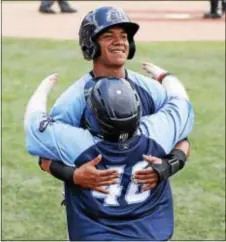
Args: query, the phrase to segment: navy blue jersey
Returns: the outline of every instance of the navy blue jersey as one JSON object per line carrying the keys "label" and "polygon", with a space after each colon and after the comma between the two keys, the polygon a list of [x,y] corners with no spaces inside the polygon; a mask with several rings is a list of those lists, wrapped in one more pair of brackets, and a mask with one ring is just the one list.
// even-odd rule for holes
{"label": "navy blue jersey", "polygon": [[102,154],[104,160],[98,165],[98,169],[102,169],[113,168],[118,170],[121,175],[116,184],[107,187],[109,194],[105,195],[89,189],[80,188],[76,186],[65,185],[65,195],[69,236],[70,240],[165,240],[169,239],[173,232],[173,210],[171,190],[168,180],[160,183],[155,189],[143,192],[141,191],[142,186],[134,183],[131,178],[133,173],[148,166],[147,162],[143,160],[142,155],[146,154],[160,157],[172,150],[176,143],[186,137],[190,132],[193,126],[194,120],[194,114],[190,103],[186,100],[181,99],[177,97],[171,97],[165,106],[159,110],[156,114],[143,117],[136,136],[124,143],[120,144],[104,141],[97,137],[91,135],[90,131],[71,126],[58,121],[50,122],[42,133],[39,129],[40,123],[43,119],[43,114],[38,111],[33,113],[26,128],[27,149],[31,154],[48,158],[54,160],[62,160],[66,165],[75,166],[80,166],[86,162],[95,158],[98,154]]}
{"label": "navy blue jersey", "polygon": [[106,187],[110,194],[108,195],[75,186],[65,185],[66,208],[68,221],[68,229],[71,240],[129,240],[134,239],[139,240],[143,239],[154,240],[161,240],[170,238],[173,231],[173,211],[171,190],[168,181],[162,182],[154,189],[145,192],[141,192],[142,186],[134,183],[131,178],[135,172],[148,166],[147,162],[142,159],[142,154],[151,154],[157,156],[165,155],[165,152],[161,146],[153,140],[141,135],[134,138],[125,144],[118,145],[105,142],[101,142],[87,150],[76,159],[76,165],[81,165],[88,159],[95,157],[100,151],[104,159],[98,167],[100,169],[113,168],[118,170],[121,175],[117,184]]}

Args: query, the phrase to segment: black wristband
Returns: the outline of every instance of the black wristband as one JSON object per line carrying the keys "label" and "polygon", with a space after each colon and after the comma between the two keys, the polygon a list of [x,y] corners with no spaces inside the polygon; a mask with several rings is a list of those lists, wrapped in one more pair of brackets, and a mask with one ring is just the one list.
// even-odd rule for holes
{"label": "black wristband", "polygon": [[168,161],[167,159],[163,158],[162,159],[162,163],[160,164],[152,164],[150,165],[153,170],[157,173],[159,179],[159,183],[160,182],[167,179],[170,175],[170,166],[167,161]]}
{"label": "black wristband", "polygon": [[[186,155],[182,150],[178,149],[175,149],[171,151],[169,155],[172,157],[177,158],[175,159],[179,160],[179,169],[182,169],[185,164],[186,160],[187,160],[187,156]],[[166,155],[165,157],[167,157]]]}
{"label": "black wristband", "polygon": [[58,179],[67,183],[74,184],[73,177],[74,170],[76,169],[75,167],[71,167],[67,166],[62,163],[60,163],[57,161],[52,161],[50,166],[49,168],[52,175]]}
{"label": "black wristband", "polygon": [[155,170],[158,175],[159,179],[160,182],[167,179],[169,177],[176,173],[184,167],[185,163],[187,158],[185,153],[181,150],[177,149],[175,149],[172,151],[167,155],[162,158],[162,164],[152,164],[151,167]]}

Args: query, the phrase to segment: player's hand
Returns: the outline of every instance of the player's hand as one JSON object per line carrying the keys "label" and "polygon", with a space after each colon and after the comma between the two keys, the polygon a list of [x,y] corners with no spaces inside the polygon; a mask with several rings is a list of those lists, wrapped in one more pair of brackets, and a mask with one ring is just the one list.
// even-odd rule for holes
{"label": "player's hand", "polygon": [[84,188],[87,188],[98,191],[102,193],[108,194],[107,190],[102,187],[116,183],[119,176],[118,171],[113,169],[102,170],[98,170],[95,166],[101,162],[102,157],[103,156],[99,155],[97,157],[81,166],[74,171],[74,183]]}
{"label": "player's hand", "polygon": [[168,71],[163,69],[162,68],[157,66],[158,65],[153,65],[155,64],[148,62],[146,62],[142,64],[142,69],[148,73],[153,79],[159,81],[163,75],[166,75],[164,74],[168,73]]}
{"label": "player's hand", "polygon": [[48,95],[52,90],[54,87],[56,83],[59,78],[58,73],[53,73],[55,74],[52,74],[48,76],[44,79],[41,82],[38,88],[40,91],[44,92]]}
{"label": "player's hand", "polygon": [[50,170],[50,166],[52,161],[48,159],[40,157],[40,159],[39,164],[42,170],[47,172],[51,174]]}
{"label": "player's hand", "polygon": [[[155,188],[159,181],[159,179],[158,174],[150,167],[152,166],[148,166],[147,168],[140,170],[136,171],[132,179],[135,182],[138,184],[144,184],[142,191],[146,191]],[[149,155],[149,156],[144,155],[144,160],[146,160],[150,165],[153,164],[161,164],[162,162],[163,161],[159,158],[154,156]]]}

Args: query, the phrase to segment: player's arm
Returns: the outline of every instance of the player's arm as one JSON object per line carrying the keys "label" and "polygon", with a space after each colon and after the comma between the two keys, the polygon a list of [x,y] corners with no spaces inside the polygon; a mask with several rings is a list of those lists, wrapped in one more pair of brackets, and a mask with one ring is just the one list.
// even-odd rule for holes
{"label": "player's arm", "polygon": [[158,110],[162,108],[165,103],[166,103],[168,98],[166,90],[163,87],[159,82],[152,78],[136,73],[137,74],[131,73],[129,71],[129,79],[134,80],[136,85],[138,85],[139,89],[139,96],[144,98],[146,101],[145,105],[147,109],[145,113],[147,113],[144,115],[150,115],[157,112]]}
{"label": "player's arm", "polygon": [[[178,142],[173,151],[171,152],[167,155],[161,158],[149,155],[147,156],[144,155],[144,160],[145,160],[149,163],[150,167],[146,169],[140,170],[136,172],[133,178],[138,184],[142,184],[144,185],[142,189],[142,191],[146,191],[152,189],[160,182],[167,179],[171,176],[173,175],[183,168],[189,155],[189,142],[185,140],[184,141]],[[151,167],[152,169],[149,168]]]}
{"label": "player's arm", "polygon": [[[152,63],[147,63],[147,62],[142,64],[142,69],[146,71],[150,76],[152,78],[152,82],[150,82],[152,86],[150,86],[150,92],[154,102],[155,108],[155,113],[163,107],[167,102],[169,97],[175,94],[173,93],[175,92],[177,96],[181,96],[180,95],[177,91],[178,88],[180,88],[181,94],[183,98],[186,95],[188,99],[188,96],[183,86],[180,82],[177,81],[176,85],[177,89],[171,87],[175,84],[175,79],[177,79],[176,77],[171,74],[166,70]],[[164,86],[162,82],[166,76],[167,76],[169,76],[165,82]],[[162,88],[163,89],[165,90],[163,92]]]}
{"label": "player's arm", "polygon": [[[191,132],[194,122],[194,112],[192,107],[188,99],[188,96],[183,86],[178,79],[172,76],[168,75],[163,79],[163,84],[167,91],[170,98],[167,103],[158,113],[151,116],[147,116],[142,118],[141,126],[141,130],[146,133],[148,137],[154,139],[157,143],[161,145],[167,155],[175,146],[177,147],[168,155],[161,160],[164,161],[161,165],[156,162],[156,166],[152,164],[154,170],[158,172],[159,178],[161,180],[166,178],[174,174],[181,169],[182,169],[185,163],[187,156],[185,155],[189,153],[189,144],[186,140],[180,143],[176,146],[179,140],[180,141],[187,137],[187,135]],[[153,157],[149,160],[145,157],[146,160],[153,162]],[[157,170],[158,166],[160,170]]]}
{"label": "player's arm", "polygon": [[[176,92],[175,95],[177,96],[182,95],[182,98],[185,97],[188,99],[188,95],[187,95],[185,90],[181,84],[175,77],[168,77],[167,79],[162,86],[166,89],[167,93],[169,96],[173,96],[174,94],[174,92]],[[153,79],[162,84],[163,79],[168,75],[170,76],[170,73],[166,70],[162,68],[151,63],[143,63],[142,67]],[[190,150],[190,146],[187,138],[185,138],[184,141],[180,141],[180,143],[175,148],[176,150],[181,149],[177,147],[185,147],[188,149],[186,153],[187,153],[189,154]],[[176,84],[176,89],[172,86]],[[181,93],[177,92],[178,88]],[[168,92],[167,90],[168,88]],[[183,144],[184,142],[184,146]]]}
{"label": "player's arm", "polygon": [[[187,94],[183,86],[178,79],[172,76],[168,76],[163,80],[163,84],[167,89],[170,98],[161,110],[157,113],[153,115],[142,117],[142,127],[146,127],[146,131],[150,138],[154,138],[157,142],[163,146],[166,153],[170,152],[177,143],[178,142],[184,139],[188,136],[192,129],[194,124],[194,111]],[[161,132],[158,131],[161,130]]]}
{"label": "player's arm", "polygon": [[[167,179],[171,176],[175,174],[179,171],[184,167],[189,156],[190,150],[190,145],[189,141],[185,138],[177,143],[171,152],[166,155],[162,157],[157,157],[149,155],[147,156],[144,155],[144,160],[145,160],[149,163],[152,168],[152,169],[146,168],[148,169],[143,169],[136,172],[133,178],[138,184],[144,184],[143,188],[141,189],[144,191],[152,189],[160,182]],[[158,133],[160,129],[163,134],[165,132],[164,131],[161,126],[160,128],[159,126]],[[165,139],[167,140],[171,136],[166,136]],[[159,144],[165,140],[161,140],[163,141],[158,141]],[[168,146],[168,153],[170,148]],[[171,137],[172,141],[173,141],[173,138]]]}
{"label": "player's arm", "polygon": [[[168,75],[170,75],[168,71],[151,63],[143,63],[142,68],[155,80],[160,83],[162,83],[162,80]],[[182,97],[186,97],[188,100],[188,96],[185,91],[185,90],[181,84],[179,83],[175,77],[170,78],[169,76],[167,82],[166,80],[163,86],[164,86],[166,90],[169,96],[170,95],[174,95],[174,88],[171,87],[174,85],[176,85],[176,95],[182,94]],[[189,155],[190,151],[190,146],[189,142],[187,138],[186,138],[182,141],[180,141],[178,145],[176,145],[174,149],[178,150],[179,149],[182,147],[186,147],[187,149],[185,153]],[[177,91],[178,87],[181,93],[177,93]],[[170,93],[169,90],[167,91],[170,87]],[[177,82],[176,83],[176,84],[173,83]]]}
{"label": "player's arm", "polygon": [[[50,112],[50,114],[54,119],[56,121],[60,121],[64,123],[72,125],[76,127],[80,127],[81,120],[84,110],[85,105],[84,90],[84,86],[88,78],[89,78],[88,75],[85,75],[71,86],[57,99]],[[40,156],[39,161],[43,160]]]}
{"label": "player's arm", "polygon": [[[175,173],[183,168],[185,163],[188,158],[190,151],[190,146],[189,142],[187,138],[177,143],[172,151],[166,157],[162,158],[151,156],[143,157],[151,164],[161,164],[160,167],[162,167],[162,165],[170,163],[172,160],[176,160],[181,165],[173,172],[169,171],[169,166],[164,166],[168,168],[168,175],[176,174]],[[137,171],[134,178],[138,183],[145,184],[144,188],[143,186],[144,191],[147,190],[152,189],[163,179],[156,171],[148,169],[142,169],[144,170]],[[163,78],[169,75],[167,71],[151,63],[144,63],[143,68],[147,73],[151,75],[152,79],[157,81],[158,83],[162,83]],[[188,97],[183,87],[176,79],[175,88],[176,86],[176,94],[180,95],[180,91],[184,97],[188,98]],[[172,83],[168,83],[165,80],[166,89],[169,88],[167,95],[173,95],[172,81],[167,80]],[[175,80],[173,77],[173,83]],[[166,104],[166,102],[162,104]],[[163,173],[166,174],[166,172]]]}
{"label": "player's arm", "polygon": [[[100,186],[114,184],[117,173],[115,170],[111,169],[102,171],[95,168],[95,167],[101,160],[99,156],[96,158],[76,169],[74,167],[74,162],[77,156],[89,146],[91,146],[93,140],[89,132],[82,129],[63,124],[63,123],[54,121],[51,117],[46,115],[47,98],[55,83],[57,77],[56,75],[52,75],[43,80],[29,101],[26,110],[24,122],[26,137],[27,149],[29,153],[48,158],[40,160],[40,164],[41,168],[57,178],[64,181],[81,185],[82,187],[91,188],[103,193],[107,192]],[[60,162],[61,159],[64,163]],[[48,160],[50,159],[55,161]]]}
{"label": "player's arm", "polygon": [[47,100],[48,96],[56,82],[57,76],[56,74],[53,74],[44,79],[38,87],[29,101],[27,106],[25,115],[24,122],[26,141],[26,147],[28,152],[33,155],[45,157],[49,159],[56,160],[62,160],[66,164],[70,166],[74,166],[74,162],[76,158],[80,153],[81,150],[90,145],[93,141],[91,134],[86,130],[81,129],[56,121],[52,117],[47,115]]}
{"label": "player's arm", "polygon": [[[158,83],[162,83],[163,78],[170,74],[169,73],[167,70],[166,70],[151,63],[143,63],[142,68],[150,75],[152,79],[157,81]],[[187,93],[186,95],[185,90],[179,82],[177,82],[176,85],[177,86],[179,85],[183,96],[187,96],[188,99]],[[179,147],[181,147],[181,143],[182,145],[184,141],[184,145],[184,146],[189,148],[190,150],[190,146],[187,145],[187,143],[189,144],[187,137],[185,140],[180,142]],[[174,79],[170,81],[170,80],[167,81],[169,82],[165,82],[165,85],[167,85],[164,89],[166,90],[169,85],[173,86],[172,85],[172,81],[173,81],[174,84],[175,80],[175,77],[172,78]],[[173,95],[174,88],[172,89],[171,87],[171,93],[167,92],[169,95]],[[162,106],[160,107],[163,107],[166,102],[164,102]],[[178,149],[178,147],[175,147],[175,149]],[[189,153],[189,149],[188,152],[186,153]],[[164,87],[163,84],[162,86]],[[177,92],[176,94],[178,95]],[[167,78],[169,79],[171,78]],[[171,85],[170,83],[171,81]]]}
{"label": "player's arm", "polygon": [[[143,186],[142,190],[144,191],[149,190],[155,188],[157,184],[163,180],[164,180],[176,173],[183,168],[189,156],[190,146],[188,140],[183,140],[179,142],[178,142],[173,150],[167,155],[161,158],[149,155],[148,156],[144,156],[144,160],[145,160],[151,165],[148,168],[137,171],[133,177],[134,181],[135,181],[139,184],[143,184],[146,186]],[[178,165],[177,169],[176,169],[172,172],[170,164],[172,161],[177,163]],[[148,169],[153,166],[157,169]]]}
{"label": "player's arm", "polygon": [[40,166],[42,170],[47,172],[59,180],[68,183],[78,185],[84,188],[92,189],[105,194],[110,193],[102,187],[118,183],[116,179],[119,175],[117,171],[113,169],[101,170],[96,169],[96,165],[100,163],[102,159],[102,155],[99,155],[92,160],[84,164],[79,167],[71,167],[64,164],[60,162],[53,161],[43,158],[40,162]]}
{"label": "player's arm", "polygon": [[87,81],[89,77],[87,75],[89,74],[87,74],[77,81],[71,86],[63,93],[60,96],[56,101],[51,110],[50,109],[50,114],[54,119],[54,120],[58,121],[78,127],[80,127],[80,124],[83,112],[85,107],[84,86]]}

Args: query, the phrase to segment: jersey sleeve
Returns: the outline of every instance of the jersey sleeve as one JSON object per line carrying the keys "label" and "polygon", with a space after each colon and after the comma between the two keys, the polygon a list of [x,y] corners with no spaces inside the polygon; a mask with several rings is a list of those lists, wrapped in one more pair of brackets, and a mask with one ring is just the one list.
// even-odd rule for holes
{"label": "jersey sleeve", "polygon": [[187,137],[192,130],[194,123],[194,111],[191,104],[188,100],[177,98],[179,97],[171,97],[167,104],[155,114],[143,117],[141,121],[140,128],[141,133],[149,138],[154,140],[164,149],[166,153],[169,153],[175,146],[178,142]]}
{"label": "jersey sleeve", "polygon": [[50,114],[55,120],[59,121],[78,127],[80,127],[81,118],[85,107],[84,86],[90,77],[88,74],[76,82],[63,93],[57,100],[52,108],[50,112]]}
{"label": "jersey sleeve", "polygon": [[130,71],[128,71],[130,79],[140,86],[140,88],[149,94],[149,98],[151,99],[154,106],[154,113],[161,109],[168,100],[168,96],[166,91],[164,87],[157,81],[152,79],[152,78]]}
{"label": "jersey sleeve", "polygon": [[89,131],[56,121],[51,118],[37,112],[32,114],[32,115],[26,126],[25,130],[26,140],[26,148],[28,152],[32,155],[44,157],[48,159],[54,160],[58,160],[62,161],[65,165],[73,166],[76,159],[79,155],[87,149],[94,144],[94,140],[92,136]]}
{"label": "jersey sleeve", "polygon": [[154,80],[150,79],[152,78],[147,78],[146,82],[147,81],[148,82],[147,86],[147,90],[151,97],[152,97],[154,106],[154,111],[155,113],[159,111],[164,105],[167,101],[168,100],[168,96],[166,91],[164,87],[158,82]]}

